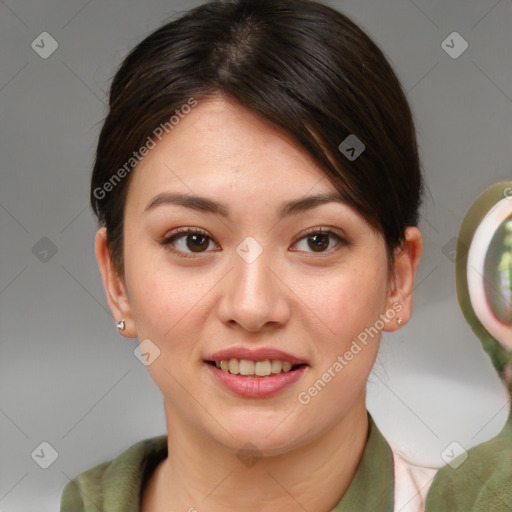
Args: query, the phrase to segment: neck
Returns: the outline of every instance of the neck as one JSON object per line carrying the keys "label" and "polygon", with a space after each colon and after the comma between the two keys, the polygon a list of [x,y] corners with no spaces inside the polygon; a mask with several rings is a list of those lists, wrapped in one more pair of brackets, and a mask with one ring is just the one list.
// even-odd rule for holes
{"label": "neck", "polygon": [[303,443],[281,455],[263,456],[258,453],[256,458],[240,460],[240,454],[227,448],[185,422],[166,403],[166,414],[168,433],[168,455],[153,474],[144,491],[142,512],[153,512],[159,510],[176,511],[227,512],[243,510],[250,512],[271,512],[285,510],[314,510],[320,512],[329,512],[336,506],[348,488],[354,476],[366,445],[368,430],[364,391],[348,413],[333,427],[311,442]]}

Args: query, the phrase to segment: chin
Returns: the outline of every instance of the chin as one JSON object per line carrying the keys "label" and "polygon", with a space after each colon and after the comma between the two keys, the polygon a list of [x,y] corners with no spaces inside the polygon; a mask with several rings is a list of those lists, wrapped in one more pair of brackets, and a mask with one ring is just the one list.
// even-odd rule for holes
{"label": "chin", "polygon": [[[278,455],[291,450],[299,443],[299,438],[301,434],[298,430],[296,424],[283,420],[287,415],[276,417],[275,413],[265,421],[255,417],[256,415],[248,415],[242,420],[226,421],[225,425],[229,425],[228,432],[221,428],[216,428],[212,436],[216,438],[219,443],[236,453],[245,449],[250,451],[252,449],[263,455],[268,456]],[[228,419],[225,415],[224,420]]]}

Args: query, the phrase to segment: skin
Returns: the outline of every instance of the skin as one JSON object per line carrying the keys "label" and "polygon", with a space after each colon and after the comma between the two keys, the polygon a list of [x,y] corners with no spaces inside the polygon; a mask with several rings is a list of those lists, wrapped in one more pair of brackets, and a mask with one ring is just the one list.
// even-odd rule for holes
{"label": "skin", "polygon": [[[384,238],[347,204],[331,202],[289,217],[279,218],[276,213],[282,202],[316,193],[337,192],[322,172],[299,146],[269,123],[232,101],[220,96],[200,102],[140,163],[131,178],[125,212],[124,276],[112,267],[104,227],[96,234],[96,254],[109,306],[115,320],[125,319],[124,337],[149,338],[161,352],[147,370],[162,393],[167,425],[169,456],[157,467],[144,490],[141,506],[144,512],[197,510],[201,512],[234,511],[330,511],[346,491],[361,459],[369,430],[365,407],[366,381],[378,352],[380,331],[306,406],[298,402],[298,393],[306,391],[347,350],[358,334],[399,302],[404,323],[410,318],[415,273],[423,250],[419,228],[407,227],[405,244],[397,250],[394,276],[389,275]],[[231,393],[212,377],[203,362],[208,354],[231,346],[276,347],[308,362],[308,368],[299,380],[273,397],[249,399]],[[226,204],[230,211],[229,218],[168,204],[143,212],[157,194],[172,191],[205,196]],[[174,242],[174,249],[192,257],[181,257],[159,242],[178,227],[202,228],[209,236],[201,252],[193,252],[193,243],[186,236]],[[325,247],[318,252],[304,231],[328,226],[345,239],[346,243],[324,236]],[[260,257],[248,264],[235,250],[247,236],[253,237],[263,249]],[[242,463],[236,454],[249,441],[263,457],[250,467]],[[400,328],[395,319],[385,323],[384,331]]]}

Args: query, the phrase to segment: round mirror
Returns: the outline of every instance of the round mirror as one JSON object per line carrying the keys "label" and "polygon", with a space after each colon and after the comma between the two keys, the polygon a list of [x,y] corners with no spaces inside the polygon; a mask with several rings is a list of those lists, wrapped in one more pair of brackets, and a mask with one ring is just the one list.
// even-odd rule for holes
{"label": "round mirror", "polygon": [[495,184],[489,188],[475,201],[466,214],[460,230],[457,247],[456,263],[457,293],[460,306],[467,321],[482,343],[498,372],[510,387],[512,383],[512,181]]}
{"label": "round mirror", "polygon": [[471,303],[476,315],[482,324],[490,334],[508,349],[512,349],[512,199],[504,198],[496,204],[481,222],[475,232],[468,252],[467,275],[469,295]]}

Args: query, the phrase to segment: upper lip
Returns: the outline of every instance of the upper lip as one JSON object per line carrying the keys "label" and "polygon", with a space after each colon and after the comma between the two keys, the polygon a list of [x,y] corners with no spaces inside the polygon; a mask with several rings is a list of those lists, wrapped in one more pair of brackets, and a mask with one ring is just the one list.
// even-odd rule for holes
{"label": "upper lip", "polygon": [[233,359],[243,359],[255,361],[260,361],[268,359],[273,360],[289,361],[292,365],[303,364],[307,364],[307,362],[290,354],[272,347],[249,348],[245,347],[231,347],[216,352],[212,354],[205,359],[207,361],[219,361]]}

